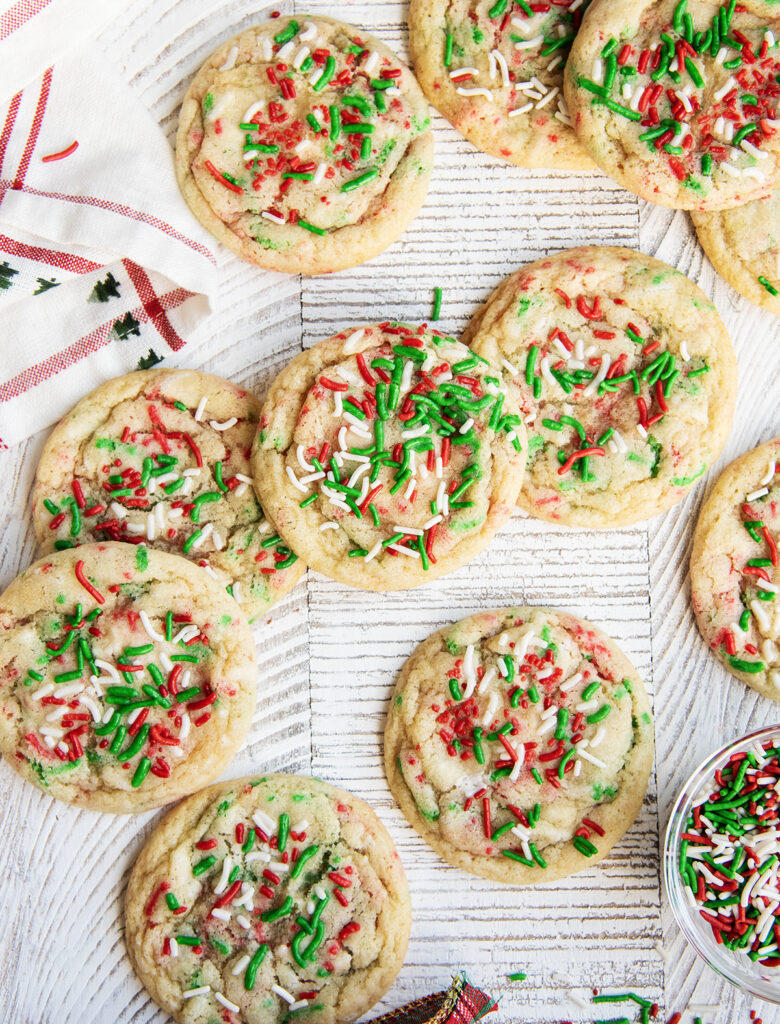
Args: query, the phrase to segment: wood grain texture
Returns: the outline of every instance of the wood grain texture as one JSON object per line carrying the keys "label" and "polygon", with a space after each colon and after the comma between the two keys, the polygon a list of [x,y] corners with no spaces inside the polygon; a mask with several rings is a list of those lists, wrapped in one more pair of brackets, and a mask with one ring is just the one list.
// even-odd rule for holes
{"label": "wood grain texture", "polygon": [[[718,1005],[706,1024],[742,1024],[751,1004],[693,959],[671,918],[659,888],[659,844],[671,804],[680,785],[708,750],[741,732],[777,720],[778,708],[731,679],[702,645],[689,609],[687,562],[694,518],[714,478],[712,474],[679,506],[647,525],[608,533],[569,531],[516,515],[477,562],[414,593],[366,596],[312,574],[258,625],[259,697],[251,734],[226,776],[276,769],[309,772],[346,786],[372,803],[397,842],[413,892],[414,926],[407,964],[387,998],[370,1016],[446,985],[452,970],[465,965],[476,981],[503,998],[497,1019],[511,1024],[593,1020],[589,989],[631,988],[673,1010],[692,1002]],[[489,608],[520,602],[557,605],[593,619],[619,642],[654,691],[659,766],[640,819],[602,865],[556,885],[518,891],[473,878],[441,862],[406,823],[390,798],[381,767],[381,736],[390,688],[401,665],[417,643],[446,622]],[[429,199],[409,232],[378,259],[346,273],[308,280],[258,271],[225,256],[216,311],[200,329],[199,348],[181,363],[222,374],[262,394],[277,371],[298,351],[348,325],[391,318],[428,320],[434,285],[444,288],[443,328],[457,333],[493,287],[520,264],[565,247],[589,242],[628,245],[667,260],[692,276],[713,297],[733,335],[740,363],[740,403],[724,461],[778,432],[780,334],[776,320],[740,298],[713,274],[684,215],[645,206],[601,175],[522,171],[479,153],[437,117],[435,169]],[[130,819],[101,816],[53,803],[3,766],[0,821],[13,840],[0,850],[4,884],[0,892],[0,1005],[7,1024],[163,1024],[167,1017],[156,1009],[129,969],[122,938],[121,900],[129,868],[159,814]],[[196,69],[214,47],[267,14],[245,0],[129,0],[124,17],[104,32],[100,44],[170,137],[175,129],[177,106]],[[42,436],[0,456],[0,483],[5,501],[0,536],[0,587],[34,557],[28,499]],[[406,55],[405,5],[397,0],[287,1],[275,9],[326,13],[365,27]],[[520,968],[529,981],[509,986],[504,976]],[[763,1021],[780,1024],[780,1012],[761,1006]]]}

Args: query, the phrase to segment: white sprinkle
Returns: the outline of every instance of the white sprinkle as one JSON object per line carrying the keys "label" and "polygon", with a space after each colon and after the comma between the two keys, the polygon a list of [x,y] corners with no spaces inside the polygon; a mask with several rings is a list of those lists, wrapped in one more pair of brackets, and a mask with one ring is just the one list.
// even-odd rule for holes
{"label": "white sprinkle", "polygon": [[761,489],[754,491],[747,495],[745,500],[749,502],[753,501],[765,496],[769,493],[769,489],[766,487],[762,487]]}
{"label": "white sprinkle", "polygon": [[512,363],[505,359],[502,359],[502,367],[512,374],[517,375],[519,371]]}
{"label": "white sprinkle", "polygon": [[271,991],[280,996],[284,1000],[291,1005],[295,1002],[294,998],[287,990],[276,984],[271,985]]}
{"label": "white sprinkle", "polygon": [[419,559],[420,557],[419,551],[402,546],[398,544],[393,544],[388,546],[388,550],[393,550],[399,553],[415,558]]}
{"label": "white sprinkle", "polygon": [[263,109],[263,101],[257,101],[250,106],[245,112],[241,120],[242,123],[249,123],[257,113]]}
{"label": "white sprinkle", "polygon": [[459,434],[464,435],[470,431],[474,424],[474,419],[469,417],[459,429]]}
{"label": "white sprinkle", "polygon": [[304,24],[304,31],[299,34],[298,39],[303,42],[312,42],[317,36],[317,27],[313,22],[305,21]]}
{"label": "white sprinkle", "polygon": [[209,421],[209,425],[214,429],[218,431],[223,431],[228,429],[235,425],[238,422],[237,417],[234,416],[223,422],[212,420]]}
{"label": "white sprinkle", "polygon": [[647,431],[641,424],[637,424],[636,429],[639,434],[643,439],[647,439],[648,435]]}
{"label": "white sprinkle", "polygon": [[765,476],[759,481],[762,486],[770,483],[773,479],[775,475],[776,471],[776,460],[771,460]]}
{"label": "white sprinkle", "polygon": [[492,93],[487,89],[479,87],[470,88],[458,87],[456,91],[460,96],[484,96],[487,100],[492,102],[493,98]]}
{"label": "white sprinkle", "polygon": [[214,996],[217,1001],[232,1013],[237,1013],[241,1010],[239,1006],[228,999],[222,994],[215,991]]}
{"label": "white sprinkle", "polygon": [[541,45],[544,41],[544,36],[541,34],[533,38],[526,40],[522,40],[515,43],[515,50],[529,50]]}
{"label": "white sprinkle", "polygon": [[270,837],[276,831],[276,821],[260,810],[254,812],[253,817],[254,824]]}
{"label": "white sprinkle", "polygon": [[297,1010],[310,1005],[309,1000],[305,999],[300,1000],[296,1001],[290,1005],[289,1012]]}
{"label": "white sprinkle", "polygon": [[760,182],[765,181],[765,174],[759,169],[755,167],[746,167],[742,169],[742,175],[748,177],[752,178]]}
{"label": "white sprinkle", "polygon": [[378,52],[372,51],[363,66],[363,69],[370,77],[380,62],[380,56]]}
{"label": "white sprinkle", "polygon": [[278,60],[284,61],[288,58],[295,48],[298,40],[292,39],[286,43],[277,51],[276,58]]}
{"label": "white sprinkle", "polygon": [[726,161],[722,161],[718,166],[728,174],[733,177],[741,176],[742,171],[741,173],[740,169]]}
{"label": "white sprinkle", "polygon": [[603,69],[603,64],[600,58],[596,58],[593,64],[591,76],[593,80],[596,84],[603,84],[603,78],[604,74]]}
{"label": "white sprinkle", "polygon": [[335,530],[339,529],[339,525],[337,523],[328,521],[320,525],[320,531],[331,530]]}
{"label": "white sprinkle", "polygon": [[229,922],[232,916],[230,912],[222,908],[213,908],[209,915],[220,920],[224,922]]}
{"label": "white sprinkle", "polygon": [[268,220],[278,224],[282,224],[286,223],[285,219],[283,216],[273,213],[270,211],[262,211],[261,214],[262,217]]}
{"label": "white sprinkle", "polygon": [[529,102],[521,106],[509,111],[507,116],[511,118],[525,113],[533,108],[533,102]]}
{"label": "white sprinkle", "polygon": [[556,86],[549,91],[545,96],[536,103],[536,108],[538,109],[543,107],[550,101],[559,93],[560,89]]}
{"label": "white sprinkle", "polygon": [[235,44],[229,52],[227,58],[222,66],[219,67],[218,71],[226,71],[232,69],[235,65],[238,54],[238,48]]}
{"label": "white sprinkle", "polygon": [[[156,632],[152,626],[147,613],[144,609],[139,612],[139,617],[143,627],[148,636],[153,640],[158,641],[164,641],[164,636]],[[105,663],[102,663],[96,659],[95,664],[97,667],[104,668]]]}
{"label": "white sprinkle", "polygon": [[300,483],[291,466],[286,466],[286,472],[290,481],[296,489],[303,493],[308,493],[308,488]]}
{"label": "white sprinkle", "polygon": [[499,698],[497,692],[492,692],[490,695],[487,707],[485,713],[482,718],[482,724],[487,725],[490,723],[497,709],[499,702]]}
{"label": "white sprinkle", "polygon": [[208,985],[198,987],[182,992],[182,999],[189,999],[197,996],[204,995],[211,992],[211,987]]}
{"label": "white sprinkle", "polygon": [[424,523],[423,530],[426,531],[430,529],[435,525],[436,525],[443,520],[443,515],[436,515]]}
{"label": "white sprinkle", "polygon": [[[501,74],[502,85],[506,88],[510,86],[510,81],[507,63],[502,53],[497,48],[490,53],[490,57],[495,61]],[[491,72],[491,79],[493,78],[493,74]]]}
{"label": "white sprinkle", "polygon": [[321,184],[324,179],[327,169],[327,162],[320,162],[317,166],[312,181],[312,185],[315,186]]}
{"label": "white sprinkle", "polygon": [[757,159],[764,160],[769,159],[769,154],[761,150],[752,143],[746,137],[740,144],[742,149],[747,153]]}
{"label": "white sprinkle", "polygon": [[450,72],[449,76],[451,80],[462,77],[472,77],[479,74],[478,68],[473,67],[464,67]]}
{"label": "white sprinkle", "polygon": [[578,748],[578,755],[588,761],[600,768],[604,769],[608,768],[607,764],[592,755],[585,750],[581,749],[581,744]]}
{"label": "white sprinkle", "polygon": [[300,48],[293,61],[293,66],[297,69],[299,69],[311,52],[309,47],[304,45],[304,46]]}
{"label": "white sprinkle", "polygon": [[48,683],[31,694],[31,699],[36,700],[40,699],[53,693],[55,688],[54,684]]}
{"label": "white sprinkle", "polygon": [[[179,737],[180,741],[184,741],[189,735],[191,727],[191,720],[189,715],[182,715],[182,725],[180,729]],[[182,688],[186,688],[186,684],[183,680],[183,684]]]}
{"label": "white sprinkle", "polygon": [[190,550],[197,549],[203,545],[213,531],[213,522],[206,522],[200,529],[199,534],[195,539],[190,546]]}
{"label": "white sprinkle", "polygon": [[548,73],[553,72],[563,61],[563,57],[559,54],[548,64],[546,69]]}
{"label": "white sprinkle", "polygon": [[349,337],[345,340],[343,348],[344,354],[353,354],[360,351],[360,344],[365,334],[365,329],[362,328],[349,335]]}
{"label": "white sprinkle", "polygon": [[248,931],[252,928],[251,922],[248,918],[243,915],[236,915],[236,921],[242,929]]}
{"label": "white sprinkle", "polygon": [[207,402],[207,396],[203,396],[200,400],[194,415],[194,419],[199,422],[202,418],[204,413]]}
{"label": "white sprinkle", "polygon": [[601,365],[596,375],[589,383],[583,391],[583,396],[591,396],[596,392],[598,387],[605,379],[611,363],[611,359],[609,355],[604,353],[601,358]]}
{"label": "white sprinkle", "polygon": [[228,884],[228,879],[234,865],[232,857],[229,854],[224,857],[221,874],[213,892],[217,895],[221,895],[227,888]]}
{"label": "white sprinkle", "polygon": [[365,563],[372,561],[380,552],[382,548],[382,542],[378,540],[365,557]]}

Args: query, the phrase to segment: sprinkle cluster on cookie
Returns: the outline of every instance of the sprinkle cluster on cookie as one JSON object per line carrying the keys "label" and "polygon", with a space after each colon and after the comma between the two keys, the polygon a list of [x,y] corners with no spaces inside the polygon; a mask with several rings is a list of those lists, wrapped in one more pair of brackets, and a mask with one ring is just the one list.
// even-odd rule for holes
{"label": "sprinkle cluster on cookie", "polygon": [[651,158],[651,165],[672,176],[695,196],[706,197],[717,183],[742,178],[747,192],[771,188],[776,176],[774,155],[768,151],[777,147],[780,57],[773,27],[749,14],[733,0],[728,0],[710,14],[711,6],[679,0],[677,4],[646,5],[646,19],[641,26],[626,25],[620,35],[611,35],[589,68],[578,66],[572,81],[590,96],[590,103],[610,111],[623,125],[634,125],[638,150]]}
{"label": "sprinkle cluster on cookie", "polygon": [[745,494],[739,510],[742,525],[754,547],[751,557],[733,568],[738,577],[739,601],[744,608],[738,618],[722,627],[713,643],[723,654],[728,664],[737,672],[755,675],[766,673],[769,685],[780,691],[780,603],[776,600],[780,587],[778,583],[778,549],[777,540],[780,530],[780,480],[777,473],[776,456],[772,454],[761,477],[756,479],[755,486]]}
{"label": "sprinkle cluster on cookie", "polygon": [[460,97],[485,99],[510,120],[525,115],[543,124],[556,120],[567,127],[572,126],[561,88],[561,72],[589,0],[567,0],[563,3],[509,0],[471,0],[467,3],[450,3],[443,28],[442,66]]}
{"label": "sprinkle cluster on cookie", "polygon": [[509,451],[522,452],[520,417],[504,408],[506,398],[500,376],[486,361],[452,338],[426,328],[388,322],[362,329],[344,338],[344,359],[319,376],[305,398],[295,432],[295,444],[287,453],[286,473],[293,487],[301,493],[300,508],[318,504],[322,531],[343,529],[353,541],[346,556],[368,562],[405,556],[419,561],[424,571],[457,545],[459,538],[481,528],[490,512],[494,445],[501,442]]}
{"label": "sprinkle cluster on cookie", "polygon": [[42,505],[49,515],[47,544],[60,551],[90,540],[115,540],[138,545],[145,543],[188,556],[216,579],[234,578],[226,588],[241,603],[267,605],[269,598],[268,576],[280,576],[298,560],[263,515],[248,474],[254,418],[218,420],[209,416],[209,394],[204,394],[196,404],[187,404],[151,388],[112,410],[109,420],[81,442],[71,479],[56,493],[36,493],[36,505]]}
{"label": "sprinkle cluster on cookie", "polygon": [[4,638],[13,660],[3,667],[21,741],[19,758],[26,759],[43,785],[66,772],[75,782],[95,776],[109,786],[109,775],[117,785],[116,772],[126,771],[133,789],[142,786],[149,773],[166,780],[179,762],[184,760],[197,742],[197,733],[216,713],[218,717],[236,689],[213,675],[214,654],[230,627],[230,622],[213,623],[180,609],[188,603],[175,598],[177,606],[158,614],[150,610],[149,595],[165,593],[174,601],[170,585],[156,585],[147,571],[149,555],[145,546],[135,548],[135,572],[121,571],[103,594],[95,585],[83,560],[74,561],[73,583],[83,590],[85,603],[56,599],[51,608],[38,611],[26,628],[10,623]]}
{"label": "sprinkle cluster on cookie", "polygon": [[281,1021],[300,1010],[315,1013],[336,1003],[338,989],[356,967],[366,967],[379,950],[378,917],[387,895],[382,882],[363,853],[357,852],[345,838],[345,832],[357,837],[362,828],[348,805],[327,798],[330,809],[324,814],[322,794],[275,792],[272,777],[248,783],[240,794],[230,793],[204,816],[190,845],[188,871],[177,859],[170,862],[178,880],[169,875],[153,891],[144,911],[151,927],[162,926],[153,936],[158,959],[181,986],[183,1000],[199,999],[199,1006],[239,1013],[241,1004],[266,1007],[264,1021]]}
{"label": "sprinkle cluster on cookie", "polygon": [[[440,832],[462,849],[480,856],[504,857],[528,867],[547,868],[543,847],[569,841],[585,859],[596,854],[604,829],[589,816],[602,803],[614,800],[620,788],[622,767],[633,742],[631,679],[614,679],[599,655],[605,653],[597,636],[583,628],[568,629],[539,611],[527,619],[507,620],[504,630],[477,643],[460,644],[454,630],[445,642],[452,661],[441,681],[440,694],[423,710],[424,730],[431,730],[430,749],[408,746],[400,751],[398,767],[424,818],[437,822]],[[462,771],[442,768],[441,758],[450,758]]]}
{"label": "sprinkle cluster on cookie", "polygon": [[235,44],[222,67],[211,69],[211,83],[202,100],[202,128],[195,130],[199,150],[192,161],[192,172],[217,214],[231,225],[246,213],[258,216],[250,229],[261,243],[262,225],[291,225],[318,236],[360,220],[377,200],[412,139],[429,129],[429,118],[409,96],[410,72],[398,61],[364,44],[361,34],[348,35],[343,26],[325,20],[288,18],[259,27],[254,48],[248,53]]}

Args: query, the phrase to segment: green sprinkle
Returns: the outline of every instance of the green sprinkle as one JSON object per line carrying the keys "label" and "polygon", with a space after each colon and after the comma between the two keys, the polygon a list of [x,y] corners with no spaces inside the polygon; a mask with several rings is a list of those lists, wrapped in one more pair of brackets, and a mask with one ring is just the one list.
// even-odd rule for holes
{"label": "green sprinkle", "polygon": [[299,23],[292,19],[288,24],[285,29],[278,34],[274,36],[274,42],[280,46],[290,41],[299,32]]}
{"label": "green sprinkle", "polygon": [[141,786],[149,772],[151,765],[151,760],[147,757],[143,757],[137,767],[132,779],[131,784],[135,789]]}
{"label": "green sprinkle", "polygon": [[316,117],[316,116],[310,113],[308,114],[306,119],[313,130],[318,133],[322,131],[322,127]]}
{"label": "green sprinkle", "polygon": [[460,701],[463,699],[463,695],[458,679],[452,678],[449,681],[449,688],[452,696],[455,701]]}
{"label": "green sprinkle", "polygon": [[336,67],[336,62],[333,56],[329,54],[321,76],[313,85],[313,89],[316,93],[322,91],[332,79],[334,75]]}
{"label": "green sprinkle", "polygon": [[526,980],[527,974],[523,972],[517,972],[507,975],[508,980],[512,982],[517,982]]}
{"label": "green sprinkle", "polygon": [[586,721],[590,724],[595,724],[602,721],[604,719],[611,713],[611,707],[609,704],[605,704],[592,714],[586,717]]}
{"label": "green sprinkle", "polygon": [[246,991],[252,991],[255,984],[257,972],[268,952],[268,946],[263,942],[255,953],[247,966],[244,977],[244,986]]}
{"label": "green sprinkle", "polygon": [[342,184],[340,190],[342,192],[348,192],[361,187],[380,175],[377,168],[371,168],[362,174]]}
{"label": "green sprinkle", "polygon": [[298,226],[310,232],[319,236],[324,236],[328,233],[326,230],[318,227],[300,218],[297,222]]}
{"label": "green sprinkle", "polygon": [[439,320],[440,318],[442,303],[442,297],[443,295],[441,287],[438,286],[434,288],[434,299],[431,320],[435,322]]}
{"label": "green sprinkle", "polygon": [[776,297],[779,293],[777,288],[771,284],[771,283],[767,278],[763,276],[759,276],[758,281],[766,290],[769,294]]}
{"label": "green sprinkle", "polygon": [[452,33],[448,33],[445,40],[444,67],[450,67],[452,63],[454,41],[454,37]]}
{"label": "green sprinkle", "polygon": [[283,813],[279,816],[278,831],[278,849],[280,853],[284,852],[286,847],[289,834],[290,824],[289,814]]}
{"label": "green sprinkle", "polygon": [[334,105],[329,106],[330,124],[329,138],[332,140],[338,139],[342,127],[340,111],[338,107]]}
{"label": "green sprinkle", "polygon": [[272,923],[288,915],[292,912],[294,906],[292,897],[288,895],[280,906],[275,909],[266,911],[261,914],[261,920],[266,923]]}
{"label": "green sprinkle", "polygon": [[732,667],[741,672],[748,674],[756,674],[765,671],[765,666],[762,661],[752,662],[740,658],[735,656],[729,656],[728,660]]}

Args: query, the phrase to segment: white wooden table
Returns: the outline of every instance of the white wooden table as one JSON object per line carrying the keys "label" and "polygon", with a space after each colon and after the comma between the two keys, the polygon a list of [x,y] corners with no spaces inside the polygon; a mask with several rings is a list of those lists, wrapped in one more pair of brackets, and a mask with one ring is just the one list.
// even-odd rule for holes
{"label": "white wooden table", "polygon": [[[660,1003],[668,1014],[689,1004],[712,1004],[704,1024],[746,1024],[751,1006],[769,1023],[780,1024],[780,1010],[743,997],[694,958],[671,918],[659,877],[659,844],[677,788],[709,750],[748,729],[777,722],[780,709],[730,678],[704,647],[690,611],[687,570],[692,530],[699,507],[720,466],[780,431],[780,330],[777,321],[732,292],[705,261],[685,214],[645,206],[602,175],[523,171],[479,153],[437,117],[435,169],[428,203],[405,237],[372,263],[331,277],[304,279],[263,272],[229,258],[222,269],[219,307],[202,330],[203,343],[183,364],[225,375],[262,395],[278,369],[300,350],[346,326],[396,317],[417,322],[429,318],[434,285],[444,287],[443,327],[458,333],[479,303],[505,275],[526,261],[581,243],[622,244],[666,260],[696,279],[713,298],[732,333],[741,372],[735,424],[721,463],[682,503],[647,525],[597,534],[551,527],[518,514],[475,563],[422,589],[370,598],[310,572],[258,630],[259,698],[251,734],[226,776],[271,770],[296,770],[339,783],[371,802],[397,842],[411,884],[414,921],[407,963],[377,1013],[447,985],[453,969],[463,965],[477,983],[503,998],[496,1021],[525,1024],[621,1015],[580,1008],[594,985],[606,990],[630,988]],[[564,607],[596,621],[621,644],[654,691],[658,770],[639,820],[603,864],[561,883],[520,891],[471,877],[444,864],[406,824],[390,795],[382,771],[381,734],[393,678],[417,643],[444,623],[487,608],[528,602]],[[160,1024],[168,1019],[150,1000],[129,968],[123,941],[122,899],[129,868],[159,815],[104,817],[52,801],[1,765],[0,1020],[8,1024]],[[204,58],[221,42],[269,14],[246,0],[130,0],[124,18],[104,33],[99,43],[171,136],[183,90]],[[36,555],[29,520],[30,490],[43,435],[0,456],[0,587]],[[405,4],[396,0],[282,1],[279,10],[327,13],[364,27],[406,54]],[[526,983],[509,985],[506,973],[526,970]]]}

